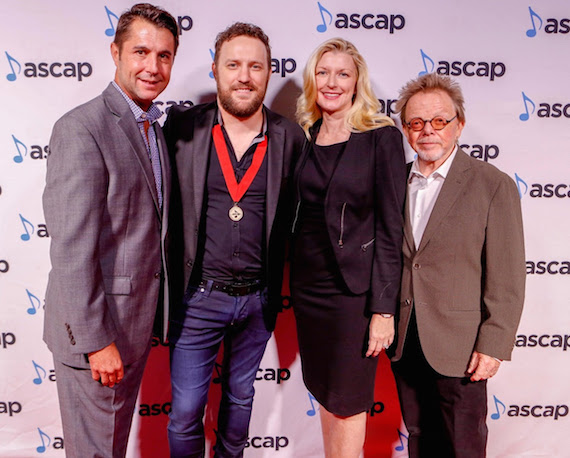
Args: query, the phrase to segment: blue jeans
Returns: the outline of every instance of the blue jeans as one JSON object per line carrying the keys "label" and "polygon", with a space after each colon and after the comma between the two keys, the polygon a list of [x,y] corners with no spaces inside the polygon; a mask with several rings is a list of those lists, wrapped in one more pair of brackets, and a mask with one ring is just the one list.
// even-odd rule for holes
{"label": "blue jeans", "polygon": [[267,299],[266,289],[243,296],[230,296],[222,292],[212,289],[210,280],[205,288],[189,289],[185,297],[181,313],[174,314],[170,329],[171,357],[172,408],[168,429],[168,435],[171,457],[203,457],[205,452],[203,417],[214,366],[220,344],[224,341],[224,353],[221,377],[222,396],[219,409],[217,439],[215,447],[215,457],[241,457],[247,440],[254,393],[253,384],[267,343],[272,333],[265,328],[262,311]]}

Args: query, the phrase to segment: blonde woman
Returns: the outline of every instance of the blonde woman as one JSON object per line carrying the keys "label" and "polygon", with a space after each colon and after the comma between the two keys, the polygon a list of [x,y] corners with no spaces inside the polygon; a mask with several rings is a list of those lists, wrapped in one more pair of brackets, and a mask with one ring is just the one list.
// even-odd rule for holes
{"label": "blonde woman", "polygon": [[297,117],[309,140],[298,161],[294,177],[297,200],[293,228],[294,238],[291,281],[291,291],[297,326],[304,381],[309,390],[319,403],[326,457],[358,457],[364,444],[366,425],[366,411],[373,403],[374,383],[378,354],[392,344],[394,337],[394,315],[400,282],[403,211],[406,177],[402,137],[391,119],[378,114],[379,104],[371,89],[366,63],[352,43],[336,37],[320,45],[309,59],[304,74],[304,90],[297,103]]}

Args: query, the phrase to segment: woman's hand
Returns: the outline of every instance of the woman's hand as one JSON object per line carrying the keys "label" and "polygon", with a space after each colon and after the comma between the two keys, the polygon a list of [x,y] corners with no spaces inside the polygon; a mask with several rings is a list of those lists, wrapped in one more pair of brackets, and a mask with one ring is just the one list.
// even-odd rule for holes
{"label": "woman's hand", "polygon": [[377,357],[383,349],[387,349],[393,343],[395,331],[394,324],[394,317],[385,318],[380,314],[373,314],[369,326],[369,331],[368,350],[366,353],[366,357]]}

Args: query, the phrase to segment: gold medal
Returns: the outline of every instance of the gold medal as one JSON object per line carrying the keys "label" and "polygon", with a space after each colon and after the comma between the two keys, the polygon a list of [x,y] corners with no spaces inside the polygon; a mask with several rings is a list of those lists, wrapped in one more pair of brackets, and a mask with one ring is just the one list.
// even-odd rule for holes
{"label": "gold medal", "polygon": [[236,204],[235,205],[231,207],[228,214],[230,219],[235,222],[240,221],[243,217],[244,213],[242,209]]}

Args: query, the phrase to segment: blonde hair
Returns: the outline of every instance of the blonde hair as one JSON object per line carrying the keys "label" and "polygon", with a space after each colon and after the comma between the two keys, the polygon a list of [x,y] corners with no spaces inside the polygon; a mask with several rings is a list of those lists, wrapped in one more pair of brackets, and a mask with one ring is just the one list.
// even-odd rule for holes
{"label": "blonde hair", "polygon": [[316,69],[319,61],[326,52],[340,52],[345,53],[352,57],[357,70],[357,80],[355,94],[352,106],[348,112],[345,120],[347,128],[352,132],[363,132],[389,125],[394,125],[394,121],[389,117],[379,114],[380,104],[371,87],[368,70],[365,60],[354,45],[348,41],[341,38],[333,38],[324,42],[312,53],[305,67],[304,74],[303,92],[297,101],[296,119],[310,139],[309,129],[322,117],[322,111],[317,104]]}

